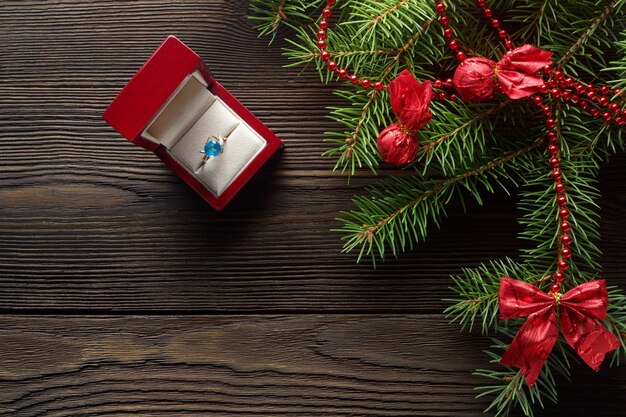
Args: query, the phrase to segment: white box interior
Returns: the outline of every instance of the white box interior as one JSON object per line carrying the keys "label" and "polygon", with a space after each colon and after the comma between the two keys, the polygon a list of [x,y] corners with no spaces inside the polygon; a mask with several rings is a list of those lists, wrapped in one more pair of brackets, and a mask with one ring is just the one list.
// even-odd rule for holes
{"label": "white box interior", "polygon": [[[184,80],[144,131],[142,136],[165,146],[173,157],[197,177],[216,197],[220,196],[267,144],[266,140],[255,131],[219,98],[209,91],[201,75],[196,71]],[[202,165],[204,146],[209,136],[221,136],[227,139],[223,146],[223,153],[219,156],[210,159]]]}

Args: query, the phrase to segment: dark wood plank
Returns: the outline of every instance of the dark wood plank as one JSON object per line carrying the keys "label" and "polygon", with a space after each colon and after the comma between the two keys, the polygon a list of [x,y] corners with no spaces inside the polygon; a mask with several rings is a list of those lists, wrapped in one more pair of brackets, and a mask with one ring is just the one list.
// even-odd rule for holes
{"label": "dark wood plank", "polygon": [[[327,120],[325,105],[338,102],[310,70],[296,79],[297,70],[284,68],[279,44],[269,47],[246,20],[246,2],[205,1],[68,1],[50,2],[6,0],[0,4],[0,19],[3,35],[0,58],[0,308],[13,311],[52,309],[106,311],[385,311],[439,312],[444,307],[440,300],[448,296],[449,275],[485,260],[516,255],[518,249],[515,201],[502,196],[488,200],[486,208],[471,207],[469,217],[454,207],[442,233],[433,232],[428,244],[375,270],[366,262],[355,267],[353,255],[340,255],[339,235],[329,232],[339,211],[351,208],[350,197],[374,180],[366,171],[348,185],[344,176],[331,172],[333,161],[319,156],[327,147],[321,140],[323,131],[337,127]],[[204,57],[214,74],[283,139],[287,147],[224,214],[217,215],[151,154],[125,141],[100,119],[105,107],[156,46],[169,33],[177,34]],[[603,224],[606,275],[613,283],[626,284],[624,272],[626,190],[622,180],[626,159],[622,157],[604,176]]]}
{"label": "dark wood plank", "polygon": [[[482,381],[470,375],[475,367],[484,365],[485,358],[480,349],[488,342],[481,337],[459,334],[438,315],[403,316],[306,315],[298,317],[271,316],[115,317],[4,317],[0,334],[0,414],[13,417],[120,416],[130,415],[149,416],[357,416],[481,416],[487,400],[474,398],[473,385]],[[564,383],[562,403],[557,407],[549,405],[545,415],[559,416],[586,415],[583,410],[601,410],[604,417],[624,415],[620,397],[626,388],[625,369],[610,369],[597,374],[581,368],[575,384]]]}

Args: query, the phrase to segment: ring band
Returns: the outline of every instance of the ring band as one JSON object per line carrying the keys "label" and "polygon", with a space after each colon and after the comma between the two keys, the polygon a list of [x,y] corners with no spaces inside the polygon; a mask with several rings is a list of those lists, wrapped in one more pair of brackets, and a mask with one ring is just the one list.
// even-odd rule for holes
{"label": "ring band", "polygon": [[203,154],[202,162],[201,166],[205,164],[209,160],[213,158],[218,157],[223,153],[223,149],[227,139],[220,135],[216,136],[212,135],[208,137],[206,142],[202,150],[199,152]]}

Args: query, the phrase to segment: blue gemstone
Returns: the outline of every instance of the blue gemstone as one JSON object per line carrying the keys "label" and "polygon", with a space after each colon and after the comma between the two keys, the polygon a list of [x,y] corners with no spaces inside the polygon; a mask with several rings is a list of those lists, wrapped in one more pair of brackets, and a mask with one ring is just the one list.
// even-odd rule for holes
{"label": "blue gemstone", "polygon": [[215,157],[219,156],[222,152],[222,145],[218,140],[212,139],[207,142],[204,147],[204,153],[209,157]]}

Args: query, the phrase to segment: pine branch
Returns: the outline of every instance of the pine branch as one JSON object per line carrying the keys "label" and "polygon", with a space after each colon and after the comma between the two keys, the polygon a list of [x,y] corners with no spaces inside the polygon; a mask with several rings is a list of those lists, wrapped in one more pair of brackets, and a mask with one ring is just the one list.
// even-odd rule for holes
{"label": "pine branch", "polygon": [[259,32],[259,36],[271,35],[270,44],[274,39],[279,27],[284,24],[294,29],[304,24],[310,24],[313,20],[311,16],[316,13],[319,13],[320,7],[326,2],[323,0],[315,0],[303,2],[296,0],[251,0],[249,5],[251,13],[249,14],[248,18],[257,22],[256,27]]}
{"label": "pine branch", "polygon": [[326,132],[327,137],[326,142],[333,143],[337,146],[325,152],[323,156],[329,156],[339,153],[339,157],[334,169],[348,170],[350,175],[354,174],[357,168],[361,168],[364,164],[374,172],[378,164],[376,142],[372,139],[378,130],[378,126],[371,110],[385,105],[387,92],[379,92],[374,90],[368,93],[363,92],[347,93],[338,92],[334,93],[352,102],[353,106],[349,108],[333,108],[330,117],[338,123],[347,127],[351,130],[347,132]]}
{"label": "pine branch", "polygon": [[[506,416],[514,407],[519,406],[524,414],[529,417],[534,415],[533,408],[534,404],[544,407],[544,397],[552,402],[557,403],[557,394],[554,373],[555,371],[569,379],[570,362],[573,358],[571,352],[564,348],[565,344],[562,340],[558,340],[552,354],[546,362],[540,373],[533,389],[529,389],[520,370],[508,368],[502,370],[482,369],[476,370],[474,374],[491,380],[492,384],[477,388],[480,393],[477,397],[489,395],[495,398],[485,411],[495,411],[495,416]],[[492,339],[491,349],[485,351],[492,364],[498,364],[501,358],[501,353],[509,346],[498,339]],[[512,338],[514,333],[506,329],[501,332],[508,338]]]}
{"label": "pine branch", "polygon": [[464,268],[461,275],[452,277],[454,285],[449,289],[455,294],[454,298],[444,300],[452,304],[444,312],[451,323],[458,322],[463,330],[472,331],[478,321],[480,325],[481,334],[490,334],[500,330],[498,319],[498,307],[497,300],[501,277],[509,277],[517,279],[521,279],[534,285],[539,285],[547,281],[549,277],[542,272],[537,271],[534,266],[527,263],[518,263],[509,258],[503,260],[490,262],[475,268]]}
{"label": "pine branch", "polygon": [[365,254],[373,257],[377,255],[384,258],[386,244],[388,244],[392,254],[396,257],[401,251],[426,238],[428,219],[434,220],[437,225],[439,216],[445,213],[445,207],[455,193],[455,186],[459,185],[479,202],[481,201],[479,187],[490,190],[489,182],[484,175],[488,173],[493,178],[504,175],[503,166],[539,147],[544,140],[540,139],[518,150],[479,166],[442,180],[423,180],[418,176],[407,179],[392,178],[384,183],[384,187],[370,188],[371,198],[357,197],[353,199],[359,210],[341,213],[346,217],[339,220],[345,224],[339,231],[345,234],[344,252],[359,248],[358,261]]}
{"label": "pine branch", "polygon": [[587,42],[598,28],[604,24],[621,2],[620,0],[615,0],[605,7],[601,14],[589,24],[588,28],[583,32],[575,43],[571,46],[566,54],[557,62],[556,67],[558,68],[565,67],[571,59]]}

